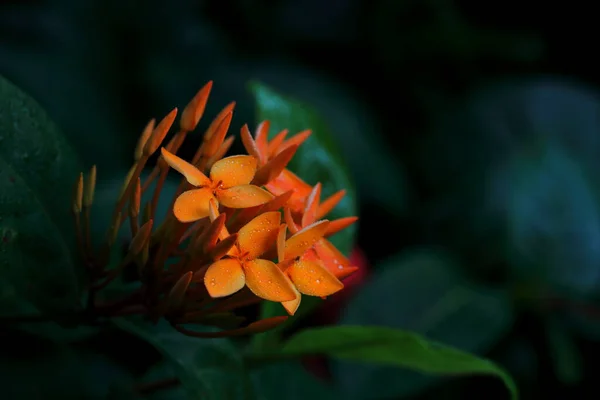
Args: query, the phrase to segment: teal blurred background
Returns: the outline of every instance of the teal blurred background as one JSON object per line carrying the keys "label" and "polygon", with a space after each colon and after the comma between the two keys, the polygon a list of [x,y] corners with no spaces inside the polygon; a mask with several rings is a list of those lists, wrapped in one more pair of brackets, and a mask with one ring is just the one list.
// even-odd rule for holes
{"label": "teal blurred background", "polygon": [[[368,258],[368,277],[341,311],[339,322],[377,324],[415,330],[431,338],[491,358],[509,370],[518,381],[524,398],[597,398],[600,392],[595,381],[600,336],[600,100],[598,92],[600,62],[596,57],[593,3],[489,2],[438,0],[257,0],[221,1],[11,0],[0,3],[0,73],[37,99],[63,129],[87,163],[99,165],[100,200],[129,166],[137,137],[150,117],[162,117],[174,106],[182,107],[206,81],[215,80],[206,115],[212,117],[231,100],[238,101],[232,125],[235,133],[246,121],[254,127],[256,106],[247,84],[253,79],[314,106],[326,120],[355,180],[360,207],[357,245]],[[502,385],[491,378],[461,378],[451,382],[379,367],[367,367],[338,362],[328,364],[329,375],[346,399],[412,399],[507,398]],[[195,134],[180,154],[191,157],[200,139]],[[211,118],[204,118],[200,128],[206,128]],[[242,150],[238,140],[233,150]]]}

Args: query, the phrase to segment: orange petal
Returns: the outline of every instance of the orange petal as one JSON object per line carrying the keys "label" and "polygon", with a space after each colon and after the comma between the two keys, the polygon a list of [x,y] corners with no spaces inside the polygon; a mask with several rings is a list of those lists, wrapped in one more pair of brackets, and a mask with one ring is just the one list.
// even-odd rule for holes
{"label": "orange petal", "polygon": [[300,227],[295,222],[290,210],[291,209],[286,207],[285,209],[284,207],[284,218],[287,225],[289,229],[292,234],[296,234],[300,229]]}
{"label": "orange petal", "polygon": [[219,149],[223,143],[229,129],[232,119],[233,113],[229,111],[223,118],[218,125],[214,132],[210,138],[206,137],[204,138],[203,149],[203,157],[209,158],[213,156]]}
{"label": "orange petal", "polygon": [[255,140],[261,159],[261,164],[265,164],[267,160],[268,150],[268,133],[270,126],[270,121],[263,121],[258,124],[256,129]]}
{"label": "orange petal", "polygon": [[[203,143],[211,141],[215,132],[219,127],[227,114],[232,113],[236,103],[232,102],[225,107],[219,113],[213,120],[207,129],[204,135],[203,139]],[[204,143],[197,150],[192,160],[192,164],[198,164],[203,154],[205,148]]]}
{"label": "orange petal", "polygon": [[207,186],[211,184],[210,179],[199,170],[191,164],[182,159],[166,150],[165,148],[161,148],[162,156],[168,165],[183,175],[190,184],[198,187]]}
{"label": "orange petal", "polygon": [[210,171],[210,177],[214,183],[220,182],[221,186],[220,187],[225,189],[240,185],[246,185],[250,183],[254,177],[257,167],[257,162],[256,157],[244,155],[237,155],[224,158],[214,163]]}
{"label": "orange petal", "polygon": [[[218,204],[216,200],[217,199],[211,198],[209,201],[209,207],[208,205],[209,214],[209,218],[211,222],[214,222],[220,215],[218,209]],[[227,228],[228,227],[223,226],[218,235],[219,240],[223,240],[229,236],[229,232]]]}
{"label": "orange petal", "polygon": [[284,260],[285,243],[286,239],[287,231],[287,225],[285,224],[281,224],[279,228],[277,239],[277,252],[278,262],[280,262]]}
{"label": "orange petal", "polygon": [[196,221],[202,218],[209,216],[209,203],[211,199],[214,199],[212,191],[207,188],[200,188],[187,191],[178,196],[175,202],[173,209],[174,215],[179,221],[184,223]]}
{"label": "orange petal", "polygon": [[288,129],[284,129],[276,135],[269,141],[268,146],[268,150],[269,158],[274,156],[278,154],[280,150],[279,148],[285,139],[288,133]]}
{"label": "orange petal", "polygon": [[277,211],[284,207],[285,205],[291,197],[294,191],[287,191],[280,195],[275,196],[272,200],[265,204],[260,208],[259,212]]}
{"label": "orange petal", "polygon": [[301,256],[319,240],[325,233],[329,224],[328,220],[322,220],[306,227],[292,236],[286,241],[285,254],[285,259],[289,259],[299,257]]}
{"label": "orange petal", "polygon": [[316,217],[318,219],[324,218],[328,213],[332,211],[343,198],[346,194],[346,190],[340,190],[332,195],[321,203],[318,211]]}
{"label": "orange petal", "polygon": [[351,265],[351,262],[330,242],[326,239],[322,238],[314,245],[315,254],[321,261],[324,266],[339,279],[344,279],[358,269],[357,267]]}
{"label": "orange petal", "polygon": [[144,146],[143,153],[145,156],[149,156],[153,154],[159,147],[164,140],[174,121],[177,114],[177,108],[174,108],[168,115],[163,118],[155,128]]}
{"label": "orange petal", "polygon": [[239,291],[244,287],[246,279],[242,265],[236,259],[222,259],[210,265],[204,277],[204,282],[209,295],[214,298],[223,297],[228,296]]}
{"label": "orange petal", "polygon": [[229,150],[235,138],[234,136],[230,136],[225,139],[220,147],[214,155],[207,161],[206,168],[210,169],[214,163],[223,158],[225,155]]}
{"label": "orange petal", "polygon": [[153,118],[148,122],[138,140],[134,153],[134,157],[135,161],[139,160],[142,156],[145,145],[155,128],[156,120]]}
{"label": "orange petal", "polygon": [[257,146],[248,128],[247,124],[242,126],[240,133],[243,144],[248,154],[255,157],[260,161],[261,159],[260,151]]}
{"label": "orange petal", "polygon": [[317,183],[314,187],[310,194],[307,198],[304,210],[302,217],[301,226],[305,227],[315,222],[320,200],[321,192],[321,184]]}
{"label": "orange petal", "polygon": [[284,169],[280,175],[265,185],[266,188],[274,195],[279,195],[290,190],[294,191],[290,199],[287,204],[294,212],[303,212],[306,197],[311,193],[312,187],[306,183],[296,175],[287,169]]}
{"label": "orange petal", "polygon": [[207,129],[204,136],[204,140],[210,140],[216,131],[223,120],[228,114],[232,113],[235,107],[236,102],[231,102],[221,110],[218,114],[213,120]]}
{"label": "orange petal", "polygon": [[240,185],[225,189],[216,191],[217,198],[222,205],[231,208],[247,208],[265,204],[273,199],[273,195],[258,186],[252,185]]}
{"label": "orange petal", "polygon": [[214,197],[209,200],[209,208],[208,206],[209,214],[209,218],[211,222],[215,221],[220,214],[218,209],[219,205]]}
{"label": "orange petal", "polygon": [[180,119],[180,126],[182,131],[193,131],[196,127],[204,112],[213,83],[211,80],[200,89],[184,109]]}
{"label": "orange petal", "polygon": [[301,302],[301,293],[294,287],[293,287],[296,294],[297,298],[294,300],[283,302],[281,303],[282,305],[288,313],[288,314],[293,316],[299,307]]}
{"label": "orange petal", "polygon": [[279,153],[258,169],[254,178],[253,183],[260,186],[264,185],[279,176],[294,156],[298,148],[297,146],[292,146]]}
{"label": "orange petal", "polygon": [[298,290],[303,294],[322,297],[330,295],[340,290],[345,286],[328,270],[319,262],[303,260],[299,260],[289,267],[286,272]]}
{"label": "orange petal", "polygon": [[311,130],[307,130],[300,132],[293,136],[287,140],[280,146],[279,151],[283,151],[284,149],[294,145],[299,146],[306,140],[308,139],[312,132]]}
{"label": "orange petal", "polygon": [[244,270],[246,278],[246,284],[251,291],[257,296],[264,299],[277,302],[290,301],[296,299],[296,292],[293,287],[292,283],[286,275],[280,270],[276,264],[270,261],[261,259],[249,261],[244,264]]}
{"label": "orange petal", "polygon": [[281,216],[280,212],[267,212],[256,217],[238,231],[238,243],[241,253],[247,253],[247,259],[253,259],[259,257],[276,244],[280,226]]}
{"label": "orange petal", "polygon": [[357,221],[359,217],[354,216],[348,217],[341,218],[331,221],[327,231],[324,236],[328,237],[348,227]]}

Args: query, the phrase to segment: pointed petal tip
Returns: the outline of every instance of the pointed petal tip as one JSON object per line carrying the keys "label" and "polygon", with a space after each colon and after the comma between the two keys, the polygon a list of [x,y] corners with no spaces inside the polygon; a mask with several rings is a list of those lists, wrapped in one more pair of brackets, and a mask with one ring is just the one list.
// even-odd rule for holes
{"label": "pointed petal tip", "polygon": [[238,260],[227,258],[229,259],[222,259],[211,264],[204,277],[204,283],[209,295],[213,298],[225,297],[237,292],[243,288],[245,284],[245,275],[241,265]]}

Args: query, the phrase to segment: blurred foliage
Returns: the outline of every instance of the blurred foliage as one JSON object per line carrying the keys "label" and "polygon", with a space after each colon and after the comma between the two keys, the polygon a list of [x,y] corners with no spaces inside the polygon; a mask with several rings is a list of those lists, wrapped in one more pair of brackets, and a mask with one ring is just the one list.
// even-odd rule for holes
{"label": "blurred foliage", "polygon": [[[341,318],[341,323],[352,325],[360,324],[386,326],[418,332],[433,340],[476,354],[484,354],[512,328],[513,310],[510,298],[505,290],[474,284],[463,277],[455,264],[445,255],[421,249],[413,254],[398,256],[381,264],[380,268],[348,305]],[[383,397],[403,397],[418,392],[435,383],[435,378],[384,366],[370,366],[336,362],[333,366],[334,376],[344,390],[345,397],[353,399],[367,398],[373,387],[380,387],[379,394]]]}
{"label": "blurred foliage", "polygon": [[[209,78],[216,82],[199,133],[226,103],[237,100],[233,129],[266,115],[256,104],[247,83],[255,79],[312,107],[322,117],[342,160],[355,183],[360,219],[357,242],[373,264],[373,275],[344,311],[342,323],[382,325],[416,331],[426,337],[494,360],[516,377],[525,398],[576,397],[585,392],[599,393],[593,377],[600,348],[600,224],[598,205],[600,118],[598,63],[590,42],[595,33],[594,13],[584,5],[544,6],[545,13],[517,2],[351,0],[343,2],[272,0],[220,2],[208,1],[107,1],[25,1],[0,4],[0,73],[35,98],[60,127],[86,166],[99,165],[95,235],[104,235],[112,198],[119,190],[138,134],[151,116],[162,116],[174,105],[182,106]],[[15,123],[4,113],[7,85],[2,83],[0,101],[0,136],[17,135],[18,144],[0,140],[0,182],[3,204],[17,197],[31,200],[0,210],[0,236],[23,243],[0,257],[13,259],[0,282],[0,310],[35,311],[35,306],[57,310],[76,307],[78,288],[66,254],[60,252],[52,269],[39,270],[38,249],[57,248],[67,231],[52,224],[69,218],[43,215],[43,210],[68,204],[74,166],[50,163],[57,178],[42,180],[29,167],[33,158],[54,157],[31,149],[42,149],[48,135],[34,140],[27,136],[27,121]],[[170,348],[155,343],[165,357],[155,354],[150,346],[132,347],[127,373],[110,362],[71,347],[75,341],[92,341],[90,331],[70,332],[51,322],[1,334],[16,344],[1,361],[5,381],[22,382],[25,371],[44,377],[37,386],[18,387],[9,397],[37,396],[36,390],[59,390],[63,397],[82,397],[82,384],[56,385],[71,372],[97,376],[114,398],[131,398],[132,382],[149,381],[178,374]],[[489,381],[476,378],[451,382],[391,368],[358,366],[337,361],[330,363],[334,385],[318,381],[297,363],[266,367],[252,375],[258,398],[335,397],[336,392],[361,394],[365,387],[376,384],[379,396],[409,395],[413,399],[488,397]],[[45,288],[56,302],[31,298],[31,287],[19,287],[24,273],[35,288],[37,280],[46,279],[58,283]],[[47,224],[42,238],[12,235],[32,224]],[[189,158],[200,139],[192,136],[180,154]],[[171,389],[155,394],[180,399],[183,392]],[[319,180],[319,172],[307,163],[302,172]],[[116,347],[132,341],[121,336],[112,337]],[[193,351],[179,362],[196,363]],[[14,269],[14,259],[25,257],[22,268]],[[572,30],[556,29],[563,23],[573,25]],[[267,381],[290,385],[266,387]],[[221,390],[202,386],[201,393]],[[38,106],[26,106],[34,114]]]}

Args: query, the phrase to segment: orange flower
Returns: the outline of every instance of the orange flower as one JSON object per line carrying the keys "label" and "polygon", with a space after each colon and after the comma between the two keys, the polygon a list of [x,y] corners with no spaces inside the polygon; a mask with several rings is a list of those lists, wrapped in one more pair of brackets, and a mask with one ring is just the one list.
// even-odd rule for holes
{"label": "orange flower", "polygon": [[[204,277],[204,282],[209,295],[214,298],[225,297],[237,292],[246,286],[257,296],[264,299],[277,302],[292,301],[296,298],[296,292],[291,282],[282,272],[276,264],[271,261],[258,258],[276,243],[281,217],[280,212],[274,211],[264,213],[256,217],[239,230],[237,243],[228,254],[228,258],[224,258],[211,264]],[[210,207],[214,210],[211,219],[215,217],[216,207]],[[221,236],[229,235],[225,228]]]}
{"label": "orange flower", "polygon": [[284,224],[280,227],[277,240],[278,258],[280,262],[279,266],[291,280],[295,287],[296,295],[295,299],[281,302],[283,306],[290,315],[294,315],[300,304],[302,294],[313,296],[325,297],[337,292],[345,286],[338,280],[335,275],[328,270],[319,259],[313,259],[305,257],[306,253],[320,240],[327,230],[330,221],[323,220],[314,223],[299,231],[286,240],[286,225]]}
{"label": "orange flower", "polygon": [[[326,238],[348,227],[358,219],[357,217],[346,217],[331,221],[323,235],[304,253],[303,258],[310,261],[320,260],[327,269],[339,279],[344,279],[358,269]],[[302,214],[300,223],[298,225],[293,217],[290,209],[284,210],[285,221],[289,229],[293,234],[315,223],[317,219],[322,218],[334,208],[344,196],[345,191],[341,191],[331,196],[320,204],[321,184],[317,183],[308,197]]]}
{"label": "orange flower", "polygon": [[[283,131],[268,140],[269,122],[260,123],[253,139],[246,125],[242,129],[242,140],[249,154],[222,158],[230,148],[234,137],[226,138],[235,103],[228,104],[211,123],[191,162],[187,162],[176,155],[189,133],[195,129],[204,111],[212,85],[210,81],[194,97],[181,114],[178,130],[161,150],[162,156],[145,180],[140,176],[153,153],[162,145],[177,116],[176,108],[157,124],[152,120],[144,129],[134,153],[135,161],[116,200],[106,241],[100,249],[90,241],[90,214],[96,182],[96,167],[85,178],[81,173],[77,178],[71,206],[82,260],[87,269],[90,289],[88,305],[91,317],[100,318],[120,314],[130,307],[154,322],[163,317],[178,331],[193,337],[222,337],[262,332],[281,324],[287,317],[267,318],[239,328],[240,318],[233,313],[238,308],[258,302],[263,299],[282,303],[289,314],[295,314],[303,294],[324,297],[337,292],[345,286],[339,280],[356,269],[326,238],[354,222],[355,216],[331,221],[321,220],[345,196],[343,190],[320,203],[321,184],[312,187],[286,168],[301,143],[309,137],[309,130],[287,139],[287,131]],[[93,295],[105,288],[132,264],[136,265],[141,289],[104,304],[96,302]],[[157,207],[170,167],[183,175],[170,211],[158,225]],[[113,268],[109,262],[121,227],[128,220],[131,232],[131,243],[122,261]],[[229,328],[219,332],[194,332],[182,326],[193,323]],[[151,201],[142,206],[141,200],[152,185]],[[269,261],[277,257],[279,264]]]}
{"label": "orange flower", "polygon": [[[253,139],[246,124],[241,129],[242,142],[248,153],[256,157],[260,166],[267,169],[269,163],[274,162],[278,156],[283,155],[285,151],[300,145],[310,136],[311,130],[306,130],[299,133],[286,140],[287,130],[280,132],[270,141],[268,139],[268,132],[270,125],[268,121],[264,121],[258,125],[255,137]],[[288,206],[295,211],[301,211],[307,197],[313,188],[288,169],[282,169],[280,173],[272,177],[266,182],[262,182],[269,191],[277,197],[290,190],[295,190],[288,202]]]}
{"label": "orange flower", "polygon": [[273,199],[273,195],[258,186],[250,184],[256,172],[257,166],[256,157],[243,155],[227,157],[215,162],[212,166],[208,177],[193,165],[162,148],[161,152],[164,159],[171,167],[181,173],[190,184],[199,188],[186,191],[177,197],[174,205],[173,212],[178,220],[183,223],[196,221],[209,215],[209,201],[216,198],[220,204],[230,208],[246,208],[261,205]]}
{"label": "orange flower", "polygon": [[268,133],[270,126],[270,121],[262,121],[257,127],[256,133],[253,139],[247,125],[244,125],[241,130],[241,135],[244,146],[250,155],[257,157],[260,166],[264,165],[288,148],[301,145],[311,134],[311,130],[306,130],[299,133],[286,140],[288,131],[284,130],[280,132],[270,141],[268,139]]}

